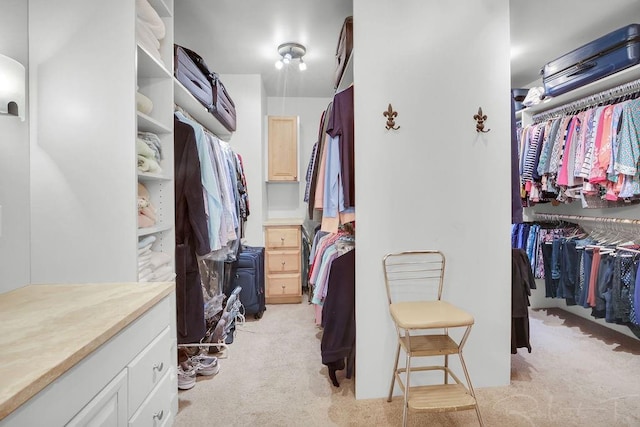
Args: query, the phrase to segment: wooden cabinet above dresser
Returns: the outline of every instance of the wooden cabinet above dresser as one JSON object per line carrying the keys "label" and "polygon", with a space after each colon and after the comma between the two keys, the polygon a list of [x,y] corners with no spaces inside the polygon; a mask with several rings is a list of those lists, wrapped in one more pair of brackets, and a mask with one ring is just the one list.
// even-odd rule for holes
{"label": "wooden cabinet above dresser", "polygon": [[268,116],[268,181],[273,182],[294,182],[298,181],[298,116]]}

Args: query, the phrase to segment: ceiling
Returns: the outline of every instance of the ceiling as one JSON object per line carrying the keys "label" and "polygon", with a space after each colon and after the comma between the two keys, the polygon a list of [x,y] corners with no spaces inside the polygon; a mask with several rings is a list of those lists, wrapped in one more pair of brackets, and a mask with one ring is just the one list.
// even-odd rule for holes
{"label": "ceiling", "polygon": [[[213,70],[221,74],[262,74],[267,96],[306,97],[331,97],[335,91],[332,84],[337,40],[344,19],[352,14],[352,0],[175,0],[174,41],[199,53]],[[308,49],[304,59],[307,64],[307,70],[299,71],[296,63],[277,71],[274,65],[278,58],[277,47],[284,42],[299,42]]]}
{"label": "ceiling", "polygon": [[[261,74],[264,81],[267,97],[329,97],[333,95],[334,55],[339,32],[345,17],[352,15],[352,0],[215,0],[215,7],[212,0],[175,0],[175,42],[198,52],[213,70],[221,74]],[[512,58],[511,63],[512,87],[525,87],[534,82],[539,82],[539,70],[547,62],[596,38],[624,25],[640,21],[640,0],[514,0],[510,0]],[[274,63],[278,59],[277,46],[290,41],[306,45],[307,53],[304,58],[308,66],[307,70],[299,71],[296,66],[276,70]]]}

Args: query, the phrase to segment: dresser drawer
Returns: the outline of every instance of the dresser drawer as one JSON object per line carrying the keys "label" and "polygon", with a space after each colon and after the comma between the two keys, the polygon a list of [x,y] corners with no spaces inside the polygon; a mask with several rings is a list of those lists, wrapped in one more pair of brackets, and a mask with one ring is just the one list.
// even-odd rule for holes
{"label": "dresser drawer", "polygon": [[266,254],[266,266],[267,274],[272,273],[299,273],[301,265],[301,256],[299,250],[291,251],[283,251],[269,250]]}
{"label": "dresser drawer", "polygon": [[75,427],[92,426],[96,425],[105,426],[111,425],[116,426],[122,426],[126,424],[127,416],[126,410],[127,382],[127,374],[126,369],[119,374],[72,419],[64,427]]}
{"label": "dresser drawer", "polygon": [[300,228],[296,226],[271,226],[266,228],[266,245],[267,249],[300,248]]}
{"label": "dresser drawer", "polygon": [[299,274],[281,274],[267,275],[266,297],[291,296],[296,296],[301,295],[301,281],[300,279],[301,275]]}
{"label": "dresser drawer", "polygon": [[150,392],[164,377],[168,377],[166,373],[171,370],[172,365],[171,360],[171,352],[172,342],[170,334],[170,328],[166,327],[155,339],[128,364],[128,412],[130,417],[135,412]]}
{"label": "dresser drawer", "polygon": [[167,425],[171,425],[171,421],[176,417],[171,411],[172,401],[171,397],[174,393],[171,377],[175,375],[172,368],[167,368],[168,372],[162,378],[159,383],[130,419],[128,425],[131,427],[159,427]]}

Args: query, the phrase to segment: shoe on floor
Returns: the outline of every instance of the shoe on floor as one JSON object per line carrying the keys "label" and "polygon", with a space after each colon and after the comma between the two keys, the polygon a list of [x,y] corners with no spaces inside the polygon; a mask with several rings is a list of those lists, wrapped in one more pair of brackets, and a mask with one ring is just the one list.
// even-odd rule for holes
{"label": "shoe on floor", "polygon": [[208,376],[214,375],[218,373],[220,368],[217,357],[213,356],[202,355],[196,355],[189,358],[189,364],[194,368],[197,375],[201,375]]}
{"label": "shoe on floor", "polygon": [[196,371],[193,367],[188,364],[183,362],[178,365],[177,373],[178,379],[178,389],[182,390],[186,390],[190,389],[194,387],[196,383]]}

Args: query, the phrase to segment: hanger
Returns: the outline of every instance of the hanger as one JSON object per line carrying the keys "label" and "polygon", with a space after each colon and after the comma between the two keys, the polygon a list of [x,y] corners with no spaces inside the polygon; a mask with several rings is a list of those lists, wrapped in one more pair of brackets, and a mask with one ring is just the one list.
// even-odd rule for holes
{"label": "hanger", "polygon": [[582,239],[588,236],[588,234],[578,226],[572,231],[570,235],[566,236],[566,239],[573,239],[575,238]]}
{"label": "hanger", "polygon": [[637,246],[639,245],[634,245],[633,244],[634,248],[631,248],[621,245],[617,246],[616,245],[616,250],[619,250],[633,253],[638,254],[640,254],[640,247]]}

